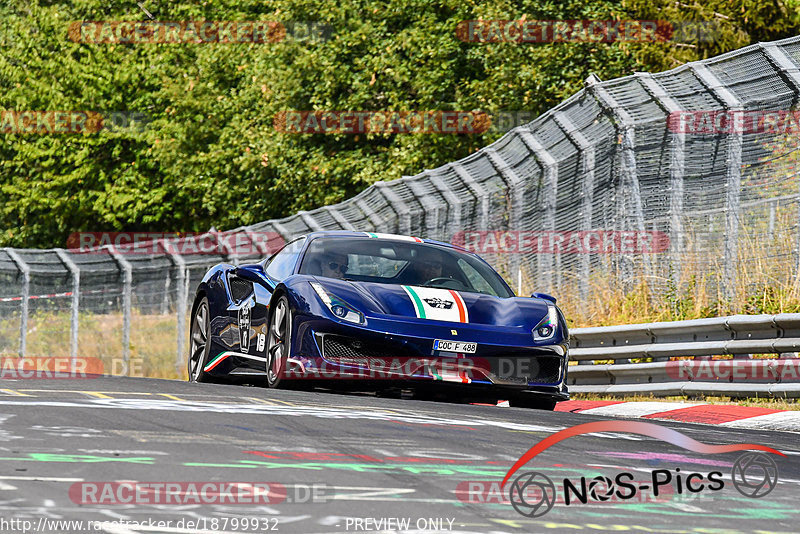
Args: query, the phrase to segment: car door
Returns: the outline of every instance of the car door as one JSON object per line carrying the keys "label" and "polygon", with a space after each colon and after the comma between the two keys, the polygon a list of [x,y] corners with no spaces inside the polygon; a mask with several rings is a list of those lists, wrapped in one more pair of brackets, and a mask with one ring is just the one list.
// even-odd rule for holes
{"label": "car door", "polygon": [[230,331],[221,333],[225,343],[242,356],[239,360],[239,364],[253,368],[262,369],[265,357],[267,334],[267,322],[269,305],[274,289],[279,282],[291,274],[304,244],[305,236],[289,243],[268,259],[259,264],[245,265],[228,273],[228,282],[231,298],[227,311]]}
{"label": "car door", "polygon": [[[304,236],[289,243],[281,250],[263,263],[269,285],[255,284],[253,299],[249,310],[241,312],[246,316],[248,316],[251,324],[250,332],[252,337],[248,350],[260,357],[265,357],[267,333],[267,322],[270,302],[273,290],[278,283],[292,274],[306,239]],[[240,328],[247,326],[243,324]]]}

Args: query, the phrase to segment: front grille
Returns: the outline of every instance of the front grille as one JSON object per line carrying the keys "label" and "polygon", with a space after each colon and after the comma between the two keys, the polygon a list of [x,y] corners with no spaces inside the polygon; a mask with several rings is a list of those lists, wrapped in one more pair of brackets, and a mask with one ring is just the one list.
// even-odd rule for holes
{"label": "front grille", "polygon": [[545,384],[557,383],[560,378],[562,359],[558,357],[548,356],[521,356],[517,354],[498,355],[496,359],[492,359],[492,372],[498,377],[505,381],[523,384],[529,382]]}
{"label": "front grille", "polygon": [[330,362],[342,365],[350,365],[369,368],[384,368],[387,359],[394,355],[388,354],[387,346],[381,346],[377,344],[343,336],[325,335],[322,342],[323,350],[323,357]]}
{"label": "front grille", "polygon": [[246,280],[234,276],[228,277],[232,297],[235,301],[239,302],[250,296],[253,292],[253,284]]}
{"label": "front grille", "polygon": [[539,373],[535,376],[531,378],[531,381],[543,383],[557,383],[560,377],[561,371],[562,359],[557,357],[543,357],[536,359],[539,363]]}

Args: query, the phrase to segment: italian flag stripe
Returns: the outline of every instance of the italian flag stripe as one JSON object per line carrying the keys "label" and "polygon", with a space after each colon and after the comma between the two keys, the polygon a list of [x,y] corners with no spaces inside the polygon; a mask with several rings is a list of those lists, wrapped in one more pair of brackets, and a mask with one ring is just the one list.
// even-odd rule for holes
{"label": "italian flag stripe", "polygon": [[215,367],[225,359],[233,353],[230,352],[223,352],[216,357],[210,362],[206,366],[203,370],[207,372],[211,370]]}
{"label": "italian flag stripe", "polygon": [[420,243],[424,242],[421,238],[410,236],[406,236],[394,234],[381,233],[371,232],[362,232],[365,236],[372,238],[379,238],[395,240],[406,241],[411,241]]}
{"label": "italian flag stripe", "polygon": [[423,304],[419,296],[414,289],[408,286],[402,286],[407,293],[411,299],[416,311],[418,318],[426,318],[426,316]]}
{"label": "italian flag stripe", "polygon": [[468,322],[467,317],[466,307],[464,302],[459,293],[453,290],[448,290],[453,297],[458,308],[459,312],[459,321],[464,323]]}

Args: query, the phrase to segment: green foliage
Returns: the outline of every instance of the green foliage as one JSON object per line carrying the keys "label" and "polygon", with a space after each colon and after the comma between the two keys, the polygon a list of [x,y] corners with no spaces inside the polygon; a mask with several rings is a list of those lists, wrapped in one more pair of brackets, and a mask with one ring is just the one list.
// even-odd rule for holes
{"label": "green foliage", "polygon": [[[332,38],[315,42],[289,38],[270,44],[83,44],[67,39],[69,23],[84,20],[146,20],[144,13],[130,0],[6,0],[0,8],[0,110],[63,110],[128,111],[147,113],[152,119],[145,130],[69,135],[0,134],[0,246],[63,246],[70,232],[96,230],[196,231],[231,228],[343,200],[375,182],[413,174],[465,156],[499,137],[497,131],[478,135],[371,134],[361,135],[288,134],[275,131],[272,117],[284,110],[525,110],[537,116],[580,89],[589,73],[608,79],[644,70],[655,71],[761,40],[769,40],[794,34],[800,24],[796,5],[756,0],[714,0],[691,4],[650,0],[531,1],[323,0],[221,0],[198,3],[142,2],[157,20],[238,20],[315,21],[332,26]],[[464,43],[456,38],[455,27],[463,20],[521,18],[532,19],[698,19],[713,17],[726,22],[723,39],[694,48],[677,44],[581,43],[538,45]]]}

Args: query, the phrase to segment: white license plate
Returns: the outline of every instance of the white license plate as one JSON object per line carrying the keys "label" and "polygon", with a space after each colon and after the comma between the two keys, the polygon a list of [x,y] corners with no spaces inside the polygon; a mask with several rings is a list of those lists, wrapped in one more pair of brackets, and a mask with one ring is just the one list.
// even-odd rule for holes
{"label": "white license plate", "polygon": [[477,348],[477,343],[472,342],[456,341],[435,339],[433,349],[436,350],[448,352],[463,353],[475,353]]}

